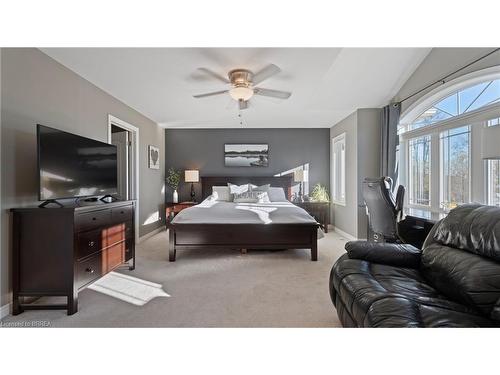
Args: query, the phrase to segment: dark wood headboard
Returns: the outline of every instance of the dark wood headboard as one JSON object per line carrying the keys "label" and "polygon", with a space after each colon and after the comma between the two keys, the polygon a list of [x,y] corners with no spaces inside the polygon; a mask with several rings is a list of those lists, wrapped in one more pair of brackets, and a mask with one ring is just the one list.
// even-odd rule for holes
{"label": "dark wood headboard", "polygon": [[281,187],[284,189],[287,199],[291,200],[291,191],[293,180],[293,174],[286,175],[277,177],[273,176],[257,176],[253,177],[241,176],[201,176],[200,179],[202,187],[202,199],[205,199],[212,194],[212,186],[227,186],[228,183],[239,185],[250,183],[258,186],[268,184],[272,187]]}

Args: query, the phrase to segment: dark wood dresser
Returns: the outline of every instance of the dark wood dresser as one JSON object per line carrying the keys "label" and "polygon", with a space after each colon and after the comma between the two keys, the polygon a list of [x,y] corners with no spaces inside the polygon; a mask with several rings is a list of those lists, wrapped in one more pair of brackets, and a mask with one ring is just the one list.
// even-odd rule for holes
{"label": "dark wood dresser", "polygon": [[[13,251],[13,314],[16,315],[28,309],[67,309],[68,316],[76,313],[78,305],[78,292],[90,283],[116,268],[128,262],[131,270],[135,268],[135,240],[134,225],[135,201],[120,201],[111,203],[95,203],[83,206],[66,206],[62,208],[24,208],[12,209],[13,217],[13,237],[12,241]],[[43,296],[67,296],[67,303],[55,305],[27,304],[20,300],[26,297],[40,297]]]}
{"label": "dark wood dresser", "polygon": [[325,233],[328,233],[328,226],[330,222],[330,204],[331,203],[327,202],[305,201],[303,202],[291,202],[294,204],[304,209],[320,223]]}

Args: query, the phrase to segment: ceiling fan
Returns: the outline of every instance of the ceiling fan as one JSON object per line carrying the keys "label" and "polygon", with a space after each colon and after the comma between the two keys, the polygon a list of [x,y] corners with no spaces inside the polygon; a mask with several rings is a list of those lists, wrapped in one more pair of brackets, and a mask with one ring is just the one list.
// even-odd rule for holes
{"label": "ceiling fan", "polygon": [[228,72],[228,79],[206,68],[197,69],[231,86],[229,89],[211,92],[203,94],[193,95],[194,98],[201,98],[229,93],[230,97],[238,102],[239,108],[241,110],[248,108],[249,102],[253,95],[257,95],[283,99],[287,99],[291,96],[291,92],[256,87],[259,83],[282,71],[279,67],[273,64],[270,64],[255,74],[251,71],[247,69],[234,69]]}

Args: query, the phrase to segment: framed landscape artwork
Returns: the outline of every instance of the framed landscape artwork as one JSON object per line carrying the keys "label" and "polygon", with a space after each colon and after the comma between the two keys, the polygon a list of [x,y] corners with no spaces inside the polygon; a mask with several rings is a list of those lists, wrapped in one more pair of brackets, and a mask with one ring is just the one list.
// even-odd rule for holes
{"label": "framed landscape artwork", "polygon": [[226,167],[268,167],[269,159],[269,149],[268,144],[225,144],[224,154]]}

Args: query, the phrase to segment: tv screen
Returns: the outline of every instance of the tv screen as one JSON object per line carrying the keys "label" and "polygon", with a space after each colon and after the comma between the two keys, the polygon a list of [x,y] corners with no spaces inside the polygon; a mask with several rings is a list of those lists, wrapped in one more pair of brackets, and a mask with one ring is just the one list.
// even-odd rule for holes
{"label": "tv screen", "polygon": [[117,194],[117,151],[116,146],[83,137],[41,125],[37,125],[38,158],[39,176],[39,200],[47,200]]}

